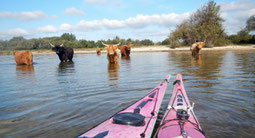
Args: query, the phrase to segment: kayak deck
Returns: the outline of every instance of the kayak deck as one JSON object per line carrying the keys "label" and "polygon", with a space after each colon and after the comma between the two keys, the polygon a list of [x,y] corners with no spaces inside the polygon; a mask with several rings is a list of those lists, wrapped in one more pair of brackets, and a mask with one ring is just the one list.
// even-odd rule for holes
{"label": "kayak deck", "polygon": [[172,138],[170,137],[179,138],[205,138],[204,134],[196,117],[193,110],[194,104],[192,106],[190,103],[183,85],[182,76],[178,74],[175,82],[174,83],[175,86],[167,109],[165,114],[156,133],[155,137],[162,138]]}
{"label": "kayak deck", "polygon": [[165,92],[167,84],[170,78],[169,74],[162,83],[161,83],[151,91],[144,97],[125,109],[117,113],[105,121],[96,126],[90,130],[79,136],[78,138],[84,137],[87,138],[97,138],[101,137],[106,138],[131,138],[151,137],[152,132],[156,121],[160,106],[162,102]]}

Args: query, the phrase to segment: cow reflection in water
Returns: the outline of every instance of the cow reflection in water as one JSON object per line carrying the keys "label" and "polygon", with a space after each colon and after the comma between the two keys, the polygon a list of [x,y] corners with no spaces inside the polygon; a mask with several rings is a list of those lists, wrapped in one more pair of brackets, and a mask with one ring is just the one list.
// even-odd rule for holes
{"label": "cow reflection in water", "polygon": [[131,60],[130,56],[121,56],[121,59],[124,60],[130,61]]}
{"label": "cow reflection in water", "polygon": [[59,75],[66,75],[74,73],[75,69],[74,64],[74,62],[70,61],[68,62],[60,62],[59,64],[58,71]]}
{"label": "cow reflection in water", "polygon": [[108,64],[108,72],[109,82],[112,83],[108,85],[111,86],[117,86],[117,82],[115,81],[119,80],[119,65],[117,64]]}
{"label": "cow reflection in water", "polygon": [[33,65],[17,65],[16,68],[16,74],[17,76],[21,76],[34,75],[34,69]]}
{"label": "cow reflection in water", "polygon": [[200,55],[197,55],[193,57],[192,56],[191,63],[192,66],[196,66],[201,67],[203,63],[201,58]]}

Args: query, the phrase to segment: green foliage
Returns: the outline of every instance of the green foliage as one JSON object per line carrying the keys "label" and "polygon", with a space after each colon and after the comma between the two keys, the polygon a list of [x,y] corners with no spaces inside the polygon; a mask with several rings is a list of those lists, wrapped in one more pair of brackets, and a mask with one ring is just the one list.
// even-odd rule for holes
{"label": "green foliage", "polygon": [[225,41],[226,35],[223,28],[222,24],[224,20],[220,17],[220,6],[219,6],[212,0],[205,5],[204,5],[199,9],[192,15],[191,15],[189,19],[184,21],[184,22],[177,26],[175,31],[172,32],[169,37],[171,41],[175,43],[176,44],[172,44],[176,46],[180,45],[190,45],[196,41],[206,41],[206,45],[210,46],[219,45],[224,45],[226,40]]}
{"label": "green foliage", "polygon": [[255,15],[251,16],[246,22],[246,29],[249,31],[255,31]]}
{"label": "green foliage", "polygon": [[255,39],[254,40],[254,36],[250,35],[248,30],[247,29],[243,29],[241,30],[235,35],[231,35],[227,38],[233,43],[238,44],[246,44],[253,43]]}
{"label": "green foliage", "polygon": [[141,40],[140,44],[142,45],[146,45],[144,46],[149,45],[154,45],[154,44],[151,40],[147,39],[143,39],[145,40]]}
{"label": "green foliage", "polygon": [[61,35],[61,39],[68,41],[75,41],[76,39],[75,35],[67,33],[65,33]]}
{"label": "green foliage", "polygon": [[127,44],[130,44],[134,41],[130,38],[128,38],[126,41]]}
{"label": "green foliage", "polygon": [[166,39],[161,42],[162,45],[170,45],[170,41],[169,38]]}
{"label": "green foliage", "polygon": [[255,15],[251,16],[251,17],[247,19],[246,23],[246,27],[243,29],[242,29],[236,34],[228,36],[228,41],[232,42],[230,43],[239,44],[254,44],[255,42],[255,35],[251,35],[250,33],[251,31],[255,31]]}

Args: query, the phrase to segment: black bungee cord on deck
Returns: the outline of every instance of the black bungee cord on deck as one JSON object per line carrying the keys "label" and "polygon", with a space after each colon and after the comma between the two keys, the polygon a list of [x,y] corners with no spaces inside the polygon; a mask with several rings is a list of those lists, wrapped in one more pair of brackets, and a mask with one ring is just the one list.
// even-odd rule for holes
{"label": "black bungee cord on deck", "polygon": [[[156,112],[157,115],[157,112],[155,111],[156,105],[158,98],[159,88],[155,88],[157,89],[157,95],[156,100],[154,104],[153,111],[151,112],[151,116],[144,131],[144,132],[140,134],[141,138],[144,138],[145,137],[145,133],[151,120],[155,114],[154,112]],[[160,85],[161,87],[163,85],[163,81]],[[166,81],[168,83],[169,83],[167,79],[163,80]]]}
{"label": "black bungee cord on deck", "polygon": [[144,138],[145,137],[145,133],[151,120],[155,114],[154,115],[155,110],[158,97],[159,89],[158,91],[158,87],[156,92],[157,94],[156,100],[154,104],[153,111],[151,112],[151,116],[145,128],[144,132],[140,134],[141,138]]}
{"label": "black bungee cord on deck", "polygon": [[[191,124],[195,127],[195,129],[201,133],[205,136],[205,133],[199,128],[198,124],[197,124],[193,122],[192,122],[187,118],[179,119],[181,118],[175,118],[177,119],[172,119],[166,120],[160,125],[159,126],[159,127],[154,136],[154,138],[157,138],[158,133],[159,129],[164,126],[165,127],[164,128],[172,126],[178,125],[180,126],[181,134],[181,135],[185,135],[187,133],[184,130],[184,124],[187,122]],[[168,122],[172,122],[170,121],[178,121],[178,124],[174,124],[166,126],[163,125],[167,124]],[[179,86],[181,82],[180,80],[175,80],[177,81],[174,81],[173,85],[176,85],[176,82]],[[170,110],[174,109],[173,107],[173,103],[171,104],[172,108],[168,109],[166,110],[168,110],[166,114],[167,114],[171,111]],[[182,91],[183,90],[179,89],[176,91],[180,91],[182,95],[183,95]],[[184,100],[187,104],[187,102],[184,96],[182,97],[184,97]],[[175,99],[176,97],[178,95],[175,95]],[[197,122],[196,118],[195,121]],[[194,113],[192,112],[191,112],[192,114]],[[164,118],[163,119],[164,121]]]}

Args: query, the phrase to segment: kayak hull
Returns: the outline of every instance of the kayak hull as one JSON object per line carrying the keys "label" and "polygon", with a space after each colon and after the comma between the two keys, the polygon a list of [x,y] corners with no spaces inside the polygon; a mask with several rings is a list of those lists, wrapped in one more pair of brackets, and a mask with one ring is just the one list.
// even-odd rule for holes
{"label": "kayak hull", "polygon": [[152,132],[156,121],[160,106],[164,96],[168,81],[170,79],[170,75],[168,75],[162,83],[161,83],[151,91],[144,97],[139,100],[130,106],[117,113],[105,121],[96,126],[90,130],[79,136],[79,137],[94,138],[98,137],[109,138],[131,138],[151,137]]}
{"label": "kayak hull", "polygon": [[159,128],[157,132],[157,137],[160,138],[190,138],[188,137],[195,138],[205,138],[204,134],[196,117],[193,110],[193,107],[190,103],[183,85],[182,76],[178,74],[175,82],[174,83],[175,86],[169,103],[168,108],[163,118]]}

